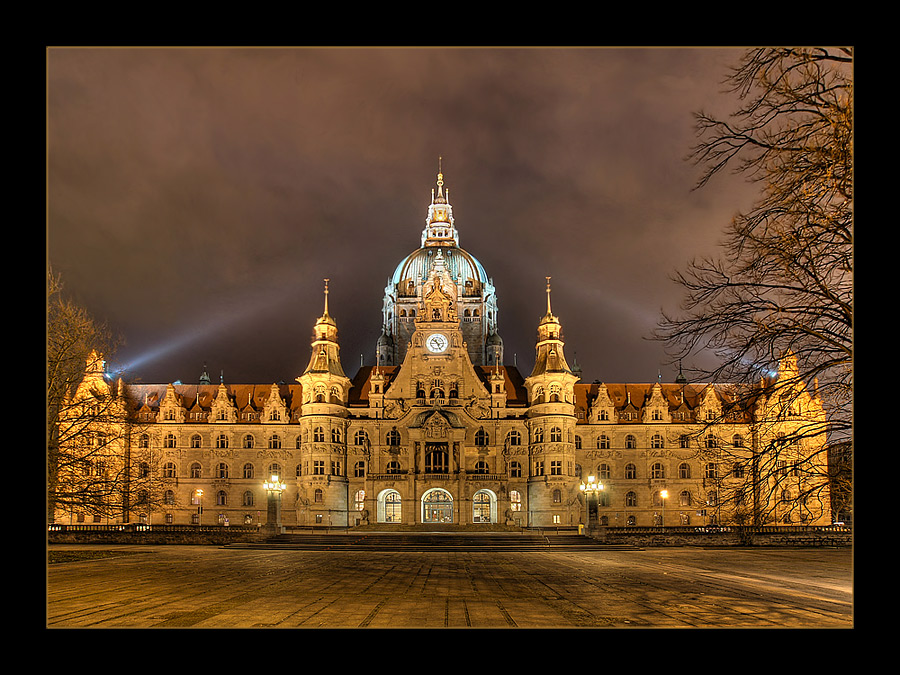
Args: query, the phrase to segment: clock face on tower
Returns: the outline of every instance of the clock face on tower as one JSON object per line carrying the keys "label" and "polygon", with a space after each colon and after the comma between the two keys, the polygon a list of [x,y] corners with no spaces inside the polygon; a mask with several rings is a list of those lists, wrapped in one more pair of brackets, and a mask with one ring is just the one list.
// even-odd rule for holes
{"label": "clock face on tower", "polygon": [[447,337],[438,333],[427,336],[425,344],[428,350],[433,353],[444,352],[448,345],[448,341]]}

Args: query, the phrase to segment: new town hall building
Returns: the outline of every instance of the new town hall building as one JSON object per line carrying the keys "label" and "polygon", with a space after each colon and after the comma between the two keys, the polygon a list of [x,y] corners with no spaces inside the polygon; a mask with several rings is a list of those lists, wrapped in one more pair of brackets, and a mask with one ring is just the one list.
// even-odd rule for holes
{"label": "new town hall building", "polygon": [[[680,375],[676,383],[583,383],[566,358],[562,321],[553,312],[548,278],[545,314],[536,327],[535,365],[527,377],[504,361],[496,289],[479,260],[462,248],[442,176],[438,174],[419,247],[398,264],[384,291],[382,333],[376,345],[377,365],[361,367],[352,380],[341,367],[338,325],[329,312],[327,279],[323,313],[314,325],[309,363],[293,384],[214,384],[205,375],[198,384],[118,384],[130,404],[128,443],[131,458],[152,475],[152,490],[159,495],[150,512],[129,516],[156,524],[254,524],[266,521],[266,481],[274,474],[285,484],[280,513],[285,526],[329,526],[447,524],[477,528],[491,524],[536,527],[574,526],[587,522],[586,494],[581,487],[591,479],[604,487],[596,496],[598,522],[610,525],[699,525],[748,521],[753,512],[765,512],[767,523],[831,524],[827,502],[801,503],[785,497],[804,488],[788,469],[771,473],[778,486],[751,486],[753,450],[784,430],[758,424],[768,402],[762,396],[752,410],[729,411],[729,387],[686,383]],[[814,393],[802,391],[805,418],[825,419]],[[75,522],[79,515],[62,514],[58,522]],[[783,373],[793,368],[789,358],[782,363]]]}

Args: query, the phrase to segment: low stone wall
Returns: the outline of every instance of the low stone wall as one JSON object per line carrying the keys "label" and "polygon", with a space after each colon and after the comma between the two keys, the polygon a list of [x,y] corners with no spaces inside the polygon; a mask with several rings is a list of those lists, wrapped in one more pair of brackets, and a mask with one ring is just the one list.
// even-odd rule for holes
{"label": "low stone wall", "polygon": [[264,528],[165,526],[122,525],[118,526],[50,526],[48,533],[48,544],[93,544],[178,545],[222,545],[262,541],[274,534]]}
{"label": "low stone wall", "polygon": [[586,534],[604,543],[649,547],[672,546],[726,547],[748,546],[769,547],[843,547],[852,546],[852,532],[850,528],[838,526],[824,527],[782,526],[762,526],[758,527],[704,527],[688,528],[676,527],[610,528],[598,527]]}

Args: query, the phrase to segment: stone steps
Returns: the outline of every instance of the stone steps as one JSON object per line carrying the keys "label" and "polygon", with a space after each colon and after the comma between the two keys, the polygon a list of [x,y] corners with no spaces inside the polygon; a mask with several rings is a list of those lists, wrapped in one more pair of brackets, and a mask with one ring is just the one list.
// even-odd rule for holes
{"label": "stone steps", "polygon": [[294,550],[423,551],[509,551],[617,549],[636,549],[637,547],[625,545],[607,545],[583,535],[483,533],[479,534],[408,532],[397,533],[375,532],[333,534],[284,534],[272,537],[263,542],[230,544],[228,548],[256,548]]}

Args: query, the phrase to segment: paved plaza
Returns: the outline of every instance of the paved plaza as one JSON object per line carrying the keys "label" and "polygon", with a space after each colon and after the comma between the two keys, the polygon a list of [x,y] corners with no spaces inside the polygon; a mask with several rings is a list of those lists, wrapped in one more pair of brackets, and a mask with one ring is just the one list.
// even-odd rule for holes
{"label": "paved plaza", "polygon": [[660,548],[627,550],[595,549],[580,551],[320,551],[224,548],[210,546],[50,545],[49,552],[103,552],[103,557],[48,564],[46,622],[48,628],[525,628],[664,628],[668,627],[773,628],[853,628],[852,549],[743,549]]}

